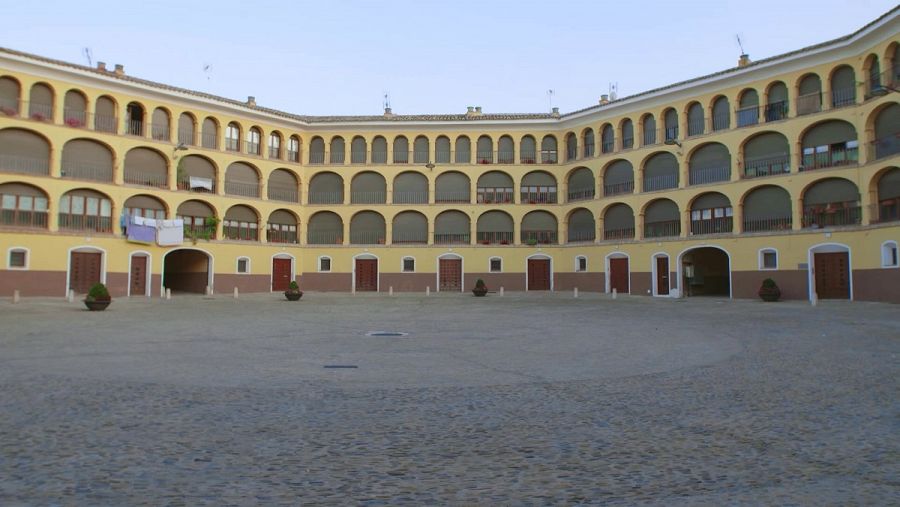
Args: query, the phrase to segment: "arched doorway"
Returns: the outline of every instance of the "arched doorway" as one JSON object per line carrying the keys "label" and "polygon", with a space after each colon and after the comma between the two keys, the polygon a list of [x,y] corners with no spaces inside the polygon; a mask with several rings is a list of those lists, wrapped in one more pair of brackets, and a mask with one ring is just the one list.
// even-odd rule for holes
{"label": "arched doorway", "polygon": [[606,256],[606,271],[607,275],[606,288],[606,292],[611,292],[614,290],[618,293],[630,293],[630,287],[629,258],[627,254],[621,253],[614,253]]}
{"label": "arched doorway", "polygon": [[205,294],[207,287],[213,288],[212,263],[212,257],[205,251],[187,248],[183,248],[170,251],[164,255],[162,285],[163,289],[170,289],[174,292],[183,292]]}
{"label": "arched doorway", "polygon": [[150,281],[151,277],[150,262],[150,254],[145,251],[136,251],[131,254],[129,262],[129,277],[128,296],[150,296]]}
{"label": "arched doorway", "polygon": [[362,254],[354,257],[353,284],[354,291],[367,292],[377,292],[379,279],[378,266],[378,258],[370,254]]}
{"label": "arched doorway", "polygon": [[731,281],[730,258],[727,252],[717,247],[705,246],[687,250],[679,256],[679,277],[684,296],[708,296],[731,297]]}
{"label": "arched doorway", "polygon": [[815,293],[818,299],[852,299],[852,281],[850,251],[846,245],[834,243],[828,243],[815,246],[809,249],[809,264],[808,275],[810,295]]}
{"label": "arched doorway", "polygon": [[461,292],[463,285],[463,258],[456,254],[449,253],[438,256],[438,292]]}
{"label": "arched doorway", "polygon": [[77,247],[69,250],[68,283],[67,294],[69,290],[73,291],[77,294],[86,294],[95,283],[106,283],[105,251],[101,249],[93,247]]}
{"label": "arched doorway", "polygon": [[291,281],[294,281],[294,257],[288,254],[275,254],[272,259],[272,271],[271,290],[275,292],[288,290]]}
{"label": "arched doorway", "polygon": [[527,257],[527,268],[526,291],[548,291],[552,290],[552,259],[546,255],[538,254]]}

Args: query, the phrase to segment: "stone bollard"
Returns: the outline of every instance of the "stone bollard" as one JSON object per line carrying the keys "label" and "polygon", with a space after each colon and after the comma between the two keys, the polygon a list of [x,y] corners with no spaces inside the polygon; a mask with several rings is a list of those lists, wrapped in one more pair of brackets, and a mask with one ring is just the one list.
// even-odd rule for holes
{"label": "stone bollard", "polygon": [[171,290],[170,288],[166,288],[165,291],[165,298],[166,300],[170,300],[172,299]]}
{"label": "stone bollard", "polygon": [[239,297],[239,291],[238,287],[234,287],[233,293],[233,297],[234,299],[238,299]]}
{"label": "stone bollard", "polygon": [[575,287],[573,292],[573,296],[574,298],[578,298],[579,296],[579,291],[577,287]]}
{"label": "stone bollard", "polygon": [[613,300],[617,299],[617,290],[618,289],[614,288],[612,290],[612,298]]}
{"label": "stone bollard", "polygon": [[18,304],[20,301],[20,292],[17,288],[13,293],[13,297],[12,302],[14,304]]}
{"label": "stone bollard", "polygon": [[67,299],[69,303],[73,303],[75,299],[75,291],[73,290],[69,290],[67,297]]}
{"label": "stone bollard", "polygon": [[426,286],[426,289],[425,293],[426,297],[429,296],[430,296],[430,286]]}
{"label": "stone bollard", "polygon": [[817,306],[817,299],[818,301],[817,293],[813,292],[810,299],[810,303],[813,307]]}
{"label": "stone bollard", "polygon": [[393,287],[391,286],[389,286],[389,293],[388,291],[389,296],[393,296]]}
{"label": "stone bollard", "polygon": [[499,294],[501,297],[504,296],[504,288],[505,287],[501,286],[499,292]]}

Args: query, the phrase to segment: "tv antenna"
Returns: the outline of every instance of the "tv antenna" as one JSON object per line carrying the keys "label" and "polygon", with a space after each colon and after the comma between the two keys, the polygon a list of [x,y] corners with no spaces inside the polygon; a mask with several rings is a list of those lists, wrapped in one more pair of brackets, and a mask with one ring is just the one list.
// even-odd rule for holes
{"label": "tv antenna", "polygon": [[617,95],[618,83],[614,83],[610,82],[609,85],[609,98],[612,102],[613,101],[617,99]]}
{"label": "tv antenna", "polygon": [[390,102],[390,96],[389,92],[384,92],[383,97],[383,104],[382,104],[384,109],[388,109],[391,107]]}
{"label": "tv antenna", "polygon": [[83,56],[86,58],[88,67],[93,67],[92,58],[92,52],[90,48],[88,47],[84,47],[82,51]]}
{"label": "tv antenna", "polygon": [[746,53],[743,47],[740,35],[738,34],[735,35],[737,43],[741,51],[741,55],[747,54]]}
{"label": "tv antenna", "polygon": [[555,92],[553,89],[548,89],[547,92],[548,98],[549,108],[552,112],[553,104],[553,96]]}

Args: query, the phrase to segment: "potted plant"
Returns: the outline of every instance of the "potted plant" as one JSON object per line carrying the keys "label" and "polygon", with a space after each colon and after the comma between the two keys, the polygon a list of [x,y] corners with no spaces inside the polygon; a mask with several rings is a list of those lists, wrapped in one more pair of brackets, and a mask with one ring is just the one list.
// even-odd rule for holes
{"label": "potted plant", "polygon": [[83,302],[90,311],[103,311],[111,304],[111,298],[107,288],[103,283],[96,283],[90,288],[88,293]]}
{"label": "potted plant", "polygon": [[477,279],[475,286],[472,290],[473,294],[477,297],[484,297],[488,291],[487,287],[482,279]]}
{"label": "potted plant", "polygon": [[766,278],[762,283],[758,293],[762,300],[766,302],[773,302],[778,301],[781,295],[781,292],[774,280],[770,278]]}
{"label": "potted plant", "polygon": [[530,246],[536,246],[538,242],[537,241],[535,238],[529,238],[527,242],[527,245]]}
{"label": "potted plant", "polygon": [[290,301],[297,301],[302,297],[303,293],[299,288],[299,286],[296,281],[291,281],[288,289],[284,293],[285,297]]}

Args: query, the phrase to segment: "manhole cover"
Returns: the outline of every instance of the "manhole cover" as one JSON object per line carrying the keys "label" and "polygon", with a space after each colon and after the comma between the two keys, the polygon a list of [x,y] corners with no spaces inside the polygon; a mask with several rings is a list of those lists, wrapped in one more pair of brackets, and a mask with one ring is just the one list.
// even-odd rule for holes
{"label": "manhole cover", "polygon": [[365,334],[368,336],[377,337],[393,337],[406,336],[409,334],[404,332],[388,331],[373,331]]}
{"label": "manhole cover", "polygon": [[324,365],[323,367],[327,369],[355,369],[359,367],[356,365]]}

